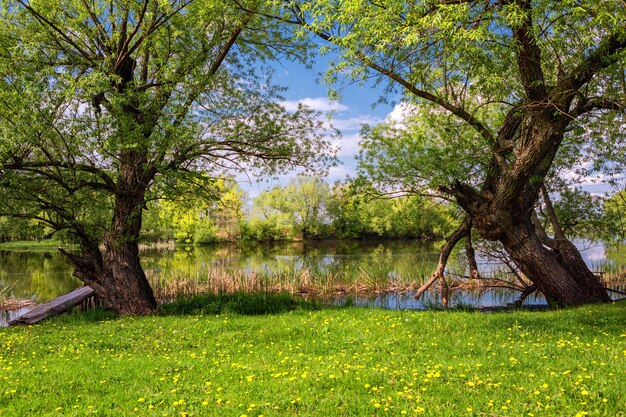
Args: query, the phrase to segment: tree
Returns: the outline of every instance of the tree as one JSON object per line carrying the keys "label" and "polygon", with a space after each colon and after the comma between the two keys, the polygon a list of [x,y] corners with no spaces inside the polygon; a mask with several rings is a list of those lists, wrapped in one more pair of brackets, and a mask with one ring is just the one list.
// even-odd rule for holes
{"label": "tree", "polygon": [[365,130],[362,170],[382,187],[395,187],[452,199],[465,211],[466,219],[446,243],[434,278],[443,275],[447,253],[474,229],[484,240],[499,241],[522,272],[537,286],[550,302],[568,306],[610,300],[599,280],[590,272],[576,248],[554,224],[554,236],[550,238],[535,220],[535,207],[557,155],[578,148],[588,150],[606,137],[623,136],[625,84],[626,8],[622,0],[592,1],[507,0],[499,1],[449,0],[371,2],[363,0],[301,0],[289,2],[281,9],[291,23],[327,41],[324,49],[333,50],[343,58],[331,68],[331,79],[350,71],[353,79],[374,78],[389,85],[389,92],[400,90],[416,113],[400,124],[391,122]]}
{"label": "tree", "polygon": [[290,228],[295,233],[299,234],[305,240],[312,237],[323,237],[325,228],[329,225],[330,221],[328,214],[327,207],[330,197],[330,188],[327,182],[319,177],[310,177],[299,175],[284,187],[277,187],[261,194],[254,201],[256,214],[274,222]]}
{"label": "tree", "polygon": [[[155,310],[155,298],[139,262],[138,243],[146,203],[164,192],[190,184],[210,193],[211,179],[245,169],[258,175],[278,173],[294,165],[309,166],[324,165],[330,161],[320,123],[313,113],[303,108],[289,114],[279,104],[280,90],[258,74],[268,74],[263,61],[295,51],[291,58],[302,52],[280,25],[241,9],[235,1],[161,0],[8,0],[0,2],[0,199],[3,203],[0,214],[35,218],[55,229],[70,231],[80,243],[79,253],[63,252],[74,267],[74,275],[90,287],[118,314],[144,314]],[[251,0],[245,6],[260,13],[263,3]]]}
{"label": "tree", "polygon": [[166,240],[175,240],[182,243],[192,243],[196,244],[211,243],[218,241],[232,241],[239,237],[239,227],[244,218],[243,208],[244,200],[244,194],[235,181],[231,178],[212,181],[212,195],[201,194],[195,196],[191,190],[181,195],[167,196],[160,200],[149,203],[147,212],[144,216],[141,236],[143,240],[153,241]]}
{"label": "tree", "polygon": [[382,195],[367,184],[361,184],[356,181],[347,181],[343,183],[335,183],[332,189],[332,195],[328,209],[334,233],[339,237],[351,239],[373,237],[396,238],[424,238],[441,237],[452,228],[453,218],[448,211],[448,205],[438,203],[434,204],[421,196],[413,195],[402,195],[388,196]]}
{"label": "tree", "polygon": [[603,210],[602,222],[605,229],[603,238],[614,243],[623,244],[626,240],[626,190],[623,189],[616,192],[604,201]]}

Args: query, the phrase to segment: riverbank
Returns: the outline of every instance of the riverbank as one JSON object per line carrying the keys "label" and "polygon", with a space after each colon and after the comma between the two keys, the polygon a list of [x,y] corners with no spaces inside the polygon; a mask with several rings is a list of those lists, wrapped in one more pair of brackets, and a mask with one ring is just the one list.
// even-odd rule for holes
{"label": "riverbank", "polygon": [[27,240],[23,241],[16,241],[0,242],[0,250],[15,251],[31,251],[35,252],[40,251],[55,251],[60,247],[68,250],[79,248],[79,245],[55,240],[50,240],[32,241]]}
{"label": "riverbank", "polygon": [[[130,415],[153,416],[396,416],[409,415],[448,416],[584,416],[623,416],[626,409],[626,307],[623,303],[547,312],[484,313],[427,311],[418,312],[347,308],[317,309],[309,305],[269,302],[268,306],[283,306],[276,310],[245,309],[246,297],[220,310],[203,310],[189,302],[171,306],[164,316],[117,319],[101,311],[61,317],[37,326],[0,329],[0,376],[5,384],[0,396],[0,416],[77,416],[90,415],[109,416]],[[213,314],[226,308],[230,313]]]}

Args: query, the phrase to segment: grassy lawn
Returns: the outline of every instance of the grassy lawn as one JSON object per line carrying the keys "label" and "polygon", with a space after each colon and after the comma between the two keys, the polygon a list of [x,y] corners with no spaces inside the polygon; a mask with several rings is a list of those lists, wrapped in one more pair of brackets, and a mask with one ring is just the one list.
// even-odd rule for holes
{"label": "grassy lawn", "polygon": [[103,312],[66,316],[32,327],[0,329],[0,416],[251,416],[573,416],[626,416],[626,304],[621,304],[548,312],[485,313],[465,312],[411,312],[348,308],[312,310],[294,304],[294,310],[262,315],[229,313],[201,315],[192,309],[172,308],[166,316],[116,319]]}

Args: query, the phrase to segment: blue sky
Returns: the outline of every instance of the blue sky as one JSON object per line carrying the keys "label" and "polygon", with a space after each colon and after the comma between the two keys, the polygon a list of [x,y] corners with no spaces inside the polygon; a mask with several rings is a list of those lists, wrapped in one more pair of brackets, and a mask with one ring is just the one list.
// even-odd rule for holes
{"label": "blue sky", "polygon": [[[362,85],[354,84],[342,86],[341,91],[342,97],[340,102],[331,102],[328,97],[329,86],[319,81],[327,67],[329,56],[318,57],[316,65],[311,70],[300,64],[289,62],[273,64],[274,71],[273,82],[288,89],[283,94],[286,101],[282,103],[288,110],[297,108],[298,103],[303,103],[315,110],[325,113],[332,113],[332,124],[343,134],[338,144],[340,148],[338,154],[340,164],[329,171],[328,181],[332,182],[345,178],[350,174],[354,174],[356,165],[355,156],[358,152],[359,131],[362,123],[375,124],[381,122],[393,111],[395,103],[373,105],[384,94],[381,87],[375,87],[371,81]],[[254,198],[262,191],[278,185],[285,185],[296,173],[290,175],[282,176],[277,179],[254,182],[240,181],[240,185],[248,194],[250,198]]]}
{"label": "blue sky", "polygon": [[[317,64],[312,68],[308,69],[303,65],[291,62],[275,63],[273,81],[277,84],[287,88],[283,95],[286,101],[282,103],[288,110],[297,108],[299,102],[323,113],[332,113],[332,124],[343,134],[338,144],[341,149],[338,153],[339,165],[330,169],[327,179],[331,183],[354,174],[356,169],[355,157],[358,153],[359,133],[362,124],[376,124],[390,117],[398,120],[403,116],[399,104],[401,96],[387,97],[388,103],[377,103],[378,99],[385,95],[382,86],[374,86],[372,82],[348,84],[341,87],[341,101],[332,103],[328,97],[329,86],[320,81],[332,56],[317,56]],[[263,191],[273,187],[287,184],[298,173],[294,172],[275,179],[266,179],[250,182],[247,176],[238,176],[239,184],[251,200]],[[580,178],[577,185],[592,193],[603,194],[610,190],[602,175]]]}

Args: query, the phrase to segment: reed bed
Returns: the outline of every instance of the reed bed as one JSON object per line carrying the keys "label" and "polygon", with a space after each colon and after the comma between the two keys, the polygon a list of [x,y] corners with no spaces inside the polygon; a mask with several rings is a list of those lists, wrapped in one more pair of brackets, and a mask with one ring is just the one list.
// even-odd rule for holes
{"label": "reed bed", "polygon": [[274,274],[254,272],[247,272],[220,267],[201,272],[197,270],[188,276],[178,277],[164,276],[150,270],[146,271],[146,275],[152,286],[156,297],[160,302],[168,302],[180,297],[188,297],[205,294],[244,293],[264,292],[269,293],[287,293],[304,297],[310,297],[322,299],[329,299],[344,295],[356,295],[377,294],[387,292],[405,292],[416,288],[416,282],[406,282],[386,277],[377,277],[364,270],[356,276],[348,278],[339,273],[330,272],[324,275],[314,275],[307,269]]}
{"label": "reed bed", "polygon": [[14,311],[19,310],[23,308],[32,307],[36,305],[36,303],[34,300],[24,299],[0,298],[0,311]]}
{"label": "reed bed", "polygon": [[33,306],[36,304],[35,301],[28,299],[17,299],[12,296],[12,292],[13,288],[17,282],[13,282],[12,284],[0,289],[0,312],[10,312]]}
{"label": "reed bed", "polygon": [[[338,273],[314,274],[308,269],[290,271],[279,273],[261,273],[253,271],[247,272],[241,269],[229,269],[225,265],[206,270],[192,269],[184,276],[175,276],[151,270],[145,272],[154,290],[156,299],[162,303],[174,301],[178,298],[185,298],[210,294],[259,293],[283,293],[324,302],[331,302],[352,297],[361,299],[386,294],[412,294],[423,284],[424,277],[411,281],[401,278],[360,269],[357,274],[344,274]],[[478,295],[486,291],[524,291],[521,283],[515,282],[513,277],[470,279],[461,275],[450,274],[447,280],[450,291],[456,293],[464,292]],[[442,289],[438,283],[428,291],[436,294]]]}

